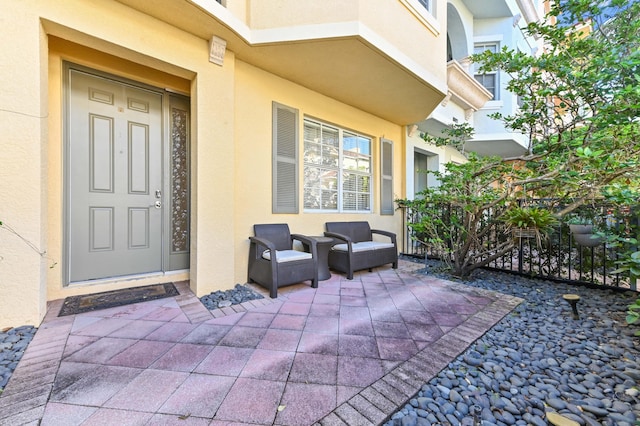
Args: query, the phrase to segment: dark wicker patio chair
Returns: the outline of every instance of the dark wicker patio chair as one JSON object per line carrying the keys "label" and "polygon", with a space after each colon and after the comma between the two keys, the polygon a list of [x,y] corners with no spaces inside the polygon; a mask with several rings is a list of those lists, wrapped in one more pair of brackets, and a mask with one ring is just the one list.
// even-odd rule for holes
{"label": "dark wicker patio chair", "polygon": [[[355,271],[366,269],[372,272],[372,268],[391,263],[394,270],[398,265],[398,253],[395,233],[376,229],[371,229],[369,223],[365,221],[352,221],[350,222],[327,222],[325,236],[334,238],[334,244],[329,253],[328,260],[330,268],[347,274],[347,279],[351,280]],[[374,234],[381,236],[388,241],[373,241]]]}
{"label": "dark wicker patio chair", "polygon": [[[291,234],[287,224],[255,224],[254,229],[255,236],[250,237],[250,244],[248,266],[248,282],[254,282],[269,290],[271,298],[277,298],[277,288],[309,280],[313,288],[318,288],[317,246],[315,240],[299,234]],[[308,252],[293,250],[293,240],[299,240]]]}

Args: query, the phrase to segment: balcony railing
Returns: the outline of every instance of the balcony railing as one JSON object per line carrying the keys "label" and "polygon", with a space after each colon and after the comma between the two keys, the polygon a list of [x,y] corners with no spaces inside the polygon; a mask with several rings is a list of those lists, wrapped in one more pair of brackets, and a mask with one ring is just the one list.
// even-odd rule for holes
{"label": "balcony railing", "polygon": [[[485,268],[556,281],[560,281],[599,287],[638,290],[635,280],[626,275],[611,272],[617,268],[623,250],[636,249],[632,247],[615,247],[604,242],[593,247],[587,247],[577,244],[571,234],[568,225],[564,223],[558,226],[539,246],[535,238],[518,238],[512,251],[489,263]],[[441,258],[436,248],[415,233],[410,225],[421,220],[421,214],[408,207],[401,207],[403,214],[403,227],[405,231],[402,240],[402,253],[409,256],[434,259]],[[598,207],[598,215],[610,230],[615,232],[619,235],[622,229],[635,235],[640,218],[622,214],[607,206],[603,205]],[[514,237],[506,232],[506,225],[496,222],[495,230],[489,233],[480,243],[484,247],[497,247],[508,238]],[[451,207],[442,205],[443,216],[452,214]],[[491,212],[487,212],[486,217],[491,220]]]}

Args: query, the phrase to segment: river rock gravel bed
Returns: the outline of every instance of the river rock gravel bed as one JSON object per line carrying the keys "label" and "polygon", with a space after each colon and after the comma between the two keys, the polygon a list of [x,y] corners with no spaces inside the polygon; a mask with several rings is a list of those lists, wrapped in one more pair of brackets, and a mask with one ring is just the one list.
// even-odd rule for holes
{"label": "river rock gravel bed", "polygon": [[[626,324],[626,309],[640,294],[632,291],[620,292],[527,278],[503,273],[480,270],[462,284],[513,295],[525,299],[522,303],[421,389],[407,404],[392,416],[385,426],[435,425],[536,425],[559,424],[550,412],[562,416],[559,420],[576,422],[565,424],[640,426],[640,337],[633,336],[639,326]],[[569,303],[562,298],[563,294],[576,294],[580,296],[577,307],[580,318],[574,320]],[[456,280],[441,272],[432,263],[421,272]]]}
{"label": "river rock gravel bed", "polygon": [[0,331],[0,394],[2,393],[12,374],[23,355],[25,350],[38,329],[32,326],[26,325],[13,328],[7,328]]}
{"label": "river rock gravel bed", "polygon": [[201,302],[210,310],[214,310],[220,308],[227,307],[248,301],[265,298],[261,294],[257,293],[248,287],[237,283],[234,288],[223,291],[219,290],[211,293],[200,298]]}

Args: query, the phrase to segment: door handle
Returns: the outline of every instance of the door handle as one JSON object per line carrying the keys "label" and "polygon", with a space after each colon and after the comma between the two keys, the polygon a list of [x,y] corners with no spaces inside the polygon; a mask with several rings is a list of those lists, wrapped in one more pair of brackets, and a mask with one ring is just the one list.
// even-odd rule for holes
{"label": "door handle", "polygon": [[156,209],[160,209],[162,206],[162,204],[160,200],[162,196],[162,192],[160,189],[156,189],[158,190],[155,190],[155,198],[157,199],[154,204],[154,206]]}

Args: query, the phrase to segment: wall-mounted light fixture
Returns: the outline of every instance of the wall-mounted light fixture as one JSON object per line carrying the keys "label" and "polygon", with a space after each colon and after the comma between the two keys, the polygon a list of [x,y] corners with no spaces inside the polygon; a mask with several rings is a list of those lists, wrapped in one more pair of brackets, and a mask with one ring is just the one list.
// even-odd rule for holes
{"label": "wall-mounted light fixture", "polygon": [[418,125],[416,124],[412,124],[408,129],[408,135],[409,137],[413,137],[418,129]]}

